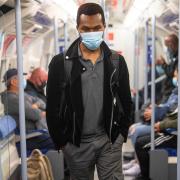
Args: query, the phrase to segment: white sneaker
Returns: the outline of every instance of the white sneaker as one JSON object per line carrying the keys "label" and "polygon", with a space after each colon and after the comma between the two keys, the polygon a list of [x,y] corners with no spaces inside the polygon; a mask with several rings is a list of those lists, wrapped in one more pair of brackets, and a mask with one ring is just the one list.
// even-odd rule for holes
{"label": "white sneaker", "polygon": [[141,171],[140,172],[140,167],[138,163],[135,163],[130,169],[126,170],[123,172],[125,176],[126,175],[131,176],[135,176],[139,175]]}
{"label": "white sneaker", "polygon": [[129,163],[123,164],[122,169],[125,170],[130,169],[136,162],[136,160],[131,160]]}

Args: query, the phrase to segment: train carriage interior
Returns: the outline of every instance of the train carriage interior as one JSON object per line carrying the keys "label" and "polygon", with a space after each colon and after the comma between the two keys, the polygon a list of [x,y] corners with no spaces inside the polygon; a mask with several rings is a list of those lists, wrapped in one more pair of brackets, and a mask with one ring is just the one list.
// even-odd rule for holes
{"label": "train carriage interior", "polygon": [[[0,180],[12,180],[27,179],[27,172],[29,175],[30,161],[27,161],[34,149],[38,149],[49,158],[52,174],[55,180],[72,180],[67,164],[64,159],[62,150],[59,153],[55,150],[49,134],[46,122],[46,86],[48,75],[49,65],[53,57],[57,54],[65,52],[70,46],[72,42],[80,36],[77,30],[76,25],[77,13],[79,6],[85,3],[96,3],[100,5],[104,11],[106,26],[103,36],[103,39],[110,49],[114,50],[120,55],[124,57],[128,67],[130,87],[132,99],[132,108],[131,125],[129,128],[127,142],[123,143],[122,152],[122,169],[124,180],[134,180],[140,178],[143,174],[148,172],[149,179],[156,180],[180,180],[180,173],[177,171],[180,166],[179,148],[180,144],[178,137],[179,117],[178,112],[179,108],[178,85],[179,79],[178,70],[180,66],[178,64],[178,53],[180,49],[178,45],[179,29],[179,17],[180,9],[179,0],[0,0]],[[42,123],[35,123],[40,128],[37,130],[27,130],[33,123],[26,123],[30,117],[42,119]],[[35,94],[29,94],[28,87],[38,87],[39,96]],[[8,89],[12,84],[16,97]],[[98,180],[98,173],[95,169],[94,179]],[[27,110],[26,107],[30,107],[35,111]],[[166,123],[170,119],[175,123],[171,123]],[[142,163],[147,160],[149,163]],[[9,101],[14,98],[14,102]],[[28,164],[27,168],[23,166]],[[17,109],[18,113],[14,113]],[[142,143],[146,142],[142,147]]]}

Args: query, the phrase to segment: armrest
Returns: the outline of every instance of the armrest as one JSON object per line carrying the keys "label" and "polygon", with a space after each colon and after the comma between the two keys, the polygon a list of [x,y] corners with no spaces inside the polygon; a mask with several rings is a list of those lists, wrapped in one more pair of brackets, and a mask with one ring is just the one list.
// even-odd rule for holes
{"label": "armrest", "polygon": [[[26,135],[26,139],[30,139],[41,135],[44,133],[37,131],[38,132],[35,131],[27,134]],[[17,135],[16,133],[15,138],[16,143],[20,141],[20,135]]]}

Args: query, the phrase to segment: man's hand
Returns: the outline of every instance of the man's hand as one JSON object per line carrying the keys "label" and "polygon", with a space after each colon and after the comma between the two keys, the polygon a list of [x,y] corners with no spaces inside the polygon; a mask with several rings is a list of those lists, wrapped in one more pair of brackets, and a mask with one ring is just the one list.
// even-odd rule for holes
{"label": "man's hand", "polygon": [[38,109],[39,108],[37,104],[33,103],[35,104],[32,104],[32,108],[34,109]]}
{"label": "man's hand", "polygon": [[156,132],[160,132],[160,122],[158,122],[154,124],[155,133]]}
{"label": "man's hand", "polygon": [[152,109],[151,108],[147,108],[144,113],[144,120],[146,121],[150,121],[152,114]]}
{"label": "man's hand", "polygon": [[46,112],[44,111],[41,112],[41,116],[42,118],[46,117]]}

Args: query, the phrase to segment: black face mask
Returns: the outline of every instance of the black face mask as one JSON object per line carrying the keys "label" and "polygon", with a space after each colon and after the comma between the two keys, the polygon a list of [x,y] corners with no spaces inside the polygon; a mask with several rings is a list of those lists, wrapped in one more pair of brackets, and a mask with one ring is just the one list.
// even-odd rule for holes
{"label": "black face mask", "polygon": [[47,83],[46,82],[42,82],[42,83],[39,87],[38,85],[38,89],[43,90],[45,87]]}

